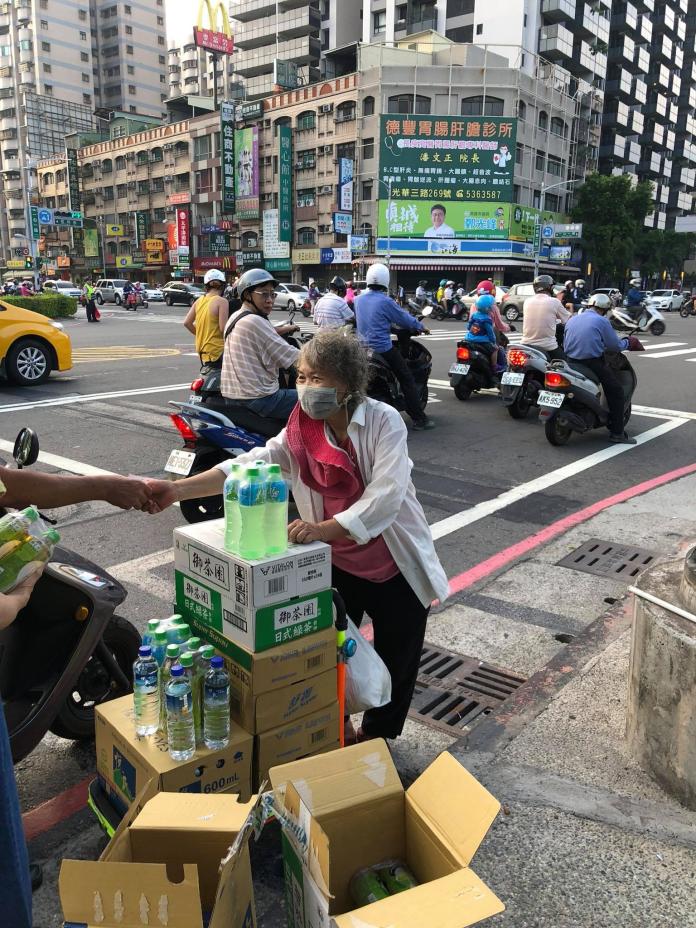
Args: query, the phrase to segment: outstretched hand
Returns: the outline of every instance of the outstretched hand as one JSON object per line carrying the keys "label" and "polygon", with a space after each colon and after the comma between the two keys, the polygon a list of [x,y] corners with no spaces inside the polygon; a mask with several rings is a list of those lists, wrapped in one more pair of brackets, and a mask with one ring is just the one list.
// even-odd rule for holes
{"label": "outstretched hand", "polygon": [[154,479],[146,478],[144,482],[147,486],[149,493],[149,498],[147,502],[143,507],[143,511],[153,514],[160,513],[172,505],[177,500],[176,489],[176,484],[168,480]]}

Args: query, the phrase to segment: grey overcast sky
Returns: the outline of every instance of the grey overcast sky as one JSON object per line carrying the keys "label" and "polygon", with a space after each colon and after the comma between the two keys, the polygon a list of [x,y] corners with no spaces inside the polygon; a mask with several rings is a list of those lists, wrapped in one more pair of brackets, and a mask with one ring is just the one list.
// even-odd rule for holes
{"label": "grey overcast sky", "polygon": [[197,20],[199,0],[165,0],[166,6],[168,40],[179,40],[192,38],[193,28]]}

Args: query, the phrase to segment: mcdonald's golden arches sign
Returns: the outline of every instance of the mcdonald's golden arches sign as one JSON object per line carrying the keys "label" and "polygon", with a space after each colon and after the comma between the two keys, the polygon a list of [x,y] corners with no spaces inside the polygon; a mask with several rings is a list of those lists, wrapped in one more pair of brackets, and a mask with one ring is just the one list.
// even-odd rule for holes
{"label": "mcdonald's golden arches sign", "polygon": [[[194,41],[197,46],[216,54],[230,55],[234,52],[234,44],[228,14],[223,1],[200,0],[197,25],[194,29]],[[206,29],[204,23],[206,13],[208,24]]]}

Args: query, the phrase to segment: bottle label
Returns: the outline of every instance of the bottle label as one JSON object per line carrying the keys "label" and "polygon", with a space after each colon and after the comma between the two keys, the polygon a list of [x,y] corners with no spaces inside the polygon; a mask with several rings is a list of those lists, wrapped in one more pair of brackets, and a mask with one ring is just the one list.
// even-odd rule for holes
{"label": "bottle label", "polygon": [[191,692],[186,694],[174,695],[167,693],[166,698],[167,710],[171,713],[181,715],[188,715],[192,714],[193,706],[193,700]]}
{"label": "bottle label", "polygon": [[267,488],[267,498],[270,503],[284,503],[287,499],[287,493],[285,484],[276,483],[272,484],[269,484]]}

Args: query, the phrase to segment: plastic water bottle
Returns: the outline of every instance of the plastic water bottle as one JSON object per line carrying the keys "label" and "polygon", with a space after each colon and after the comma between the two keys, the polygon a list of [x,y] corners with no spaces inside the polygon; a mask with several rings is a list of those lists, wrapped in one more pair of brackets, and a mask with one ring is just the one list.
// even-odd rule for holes
{"label": "plastic water bottle", "polygon": [[215,750],[226,747],[229,743],[230,727],[230,677],[224,666],[223,658],[219,656],[213,656],[210,662],[210,668],[205,677],[203,690],[204,740],[206,747]]}
{"label": "plastic water bottle", "polygon": [[203,645],[202,639],[198,637],[194,636],[195,637],[190,637],[186,643],[186,651],[190,651],[195,657],[200,649]]}
{"label": "plastic water bottle", "polygon": [[175,635],[174,643],[178,644],[182,650],[185,650],[186,643],[191,636],[191,630],[188,624],[181,622],[174,627]]}
{"label": "plastic water bottle", "polygon": [[280,465],[269,465],[268,470],[268,475],[266,483],[266,502],[265,521],[266,555],[280,554],[287,550],[288,544],[288,487],[281,473]]}
{"label": "plastic water bottle", "polygon": [[243,465],[234,462],[224,484],[224,502],[225,524],[224,546],[226,551],[233,553],[238,552],[241,527],[241,520],[239,508],[239,485],[244,472]]}
{"label": "plastic water bottle", "polygon": [[160,622],[160,631],[164,631],[166,632],[169,643],[177,643],[176,626],[182,623],[182,616],[179,614],[174,614],[166,619],[165,619]]}
{"label": "plastic water bottle", "polygon": [[171,644],[166,647],[165,657],[160,674],[160,685],[161,701],[160,720],[159,729],[166,734],[167,729],[166,714],[166,687],[171,677],[171,669],[178,661],[180,653],[180,647],[176,644]]}
{"label": "plastic water bottle", "polygon": [[210,666],[210,661],[215,654],[215,649],[209,645],[203,645],[198,650],[195,656],[196,662],[202,677],[204,679]]}
{"label": "plastic water bottle", "polygon": [[259,474],[262,481],[265,482],[267,479],[268,473],[268,469],[269,465],[264,461],[256,461],[252,466],[259,470]]}
{"label": "plastic water bottle", "polygon": [[152,647],[154,642],[154,635],[159,630],[160,620],[156,619],[150,619],[147,624],[147,628],[142,637],[142,642],[143,646],[148,646]]}
{"label": "plastic water bottle", "polygon": [[261,478],[259,469],[249,467],[239,487],[239,501],[241,521],[241,528],[239,553],[243,558],[253,560],[264,557],[266,549],[265,538],[265,486]]}
{"label": "plastic water bottle", "polygon": [[153,734],[158,730],[160,714],[159,668],[149,646],[139,647],[139,655],[133,666],[135,727],[137,735],[148,735]]}
{"label": "plastic water bottle", "polygon": [[179,664],[174,664],[171,670],[171,677],[166,687],[167,738],[169,754],[174,761],[187,761],[195,754],[195,736],[193,712],[193,700],[190,683],[183,667]]}
{"label": "plastic water bottle", "polygon": [[166,656],[167,642],[167,633],[159,630],[155,632],[152,645],[151,645],[154,656],[160,668],[163,666]]}
{"label": "plastic water bottle", "polygon": [[193,702],[193,710],[195,737],[197,745],[202,743],[203,732],[202,727],[202,698],[203,680],[200,667],[194,659],[194,655],[191,651],[186,651],[180,656],[179,663],[184,669],[191,686]]}
{"label": "plastic water bottle", "polygon": [[0,519],[0,545],[6,544],[7,542],[24,538],[31,530],[32,525],[38,521],[39,517],[39,513],[35,507],[31,506],[19,512],[12,512],[8,513]]}

